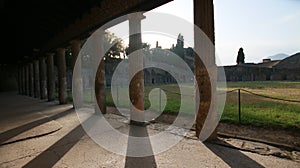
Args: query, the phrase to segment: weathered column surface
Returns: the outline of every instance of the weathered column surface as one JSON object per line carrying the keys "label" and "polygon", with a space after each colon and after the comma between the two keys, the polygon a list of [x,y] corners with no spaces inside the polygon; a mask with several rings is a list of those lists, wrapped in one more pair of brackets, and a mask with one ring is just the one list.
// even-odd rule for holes
{"label": "weathered column surface", "polygon": [[65,49],[63,48],[58,48],[57,51],[57,56],[58,74],[58,91],[59,103],[62,104],[66,104],[67,102],[67,88],[66,71],[66,66],[65,53]]}
{"label": "weathered column surface", "polygon": [[28,96],[29,94],[29,66],[27,63],[25,66],[25,95]]}
{"label": "weathered column surface", "polygon": [[47,85],[46,78],[46,70],[45,59],[46,58],[43,57],[39,58],[39,81],[40,85],[39,83],[40,87],[40,99],[46,99],[46,89]]}
{"label": "weathered column surface", "polygon": [[55,54],[51,53],[47,53],[47,91],[48,101],[53,101],[55,99],[54,94],[55,90],[55,86],[54,71],[54,66],[53,55]]}
{"label": "weathered column surface", "polygon": [[23,93],[21,94],[26,95],[26,91],[27,93],[26,88],[27,90],[26,85],[26,65],[23,65],[22,70],[22,76],[23,90],[22,88],[23,92]]}
{"label": "weathered column surface", "polygon": [[[202,60],[197,56],[194,57],[194,67],[195,78],[197,82],[197,85],[195,85],[196,93],[196,105],[198,101],[199,107],[196,113],[196,136],[199,137],[201,131],[204,125],[205,120],[207,119],[210,106],[212,106],[211,101],[213,96],[212,94],[215,88],[215,76],[209,76],[208,71],[215,75],[217,68],[215,64],[214,48],[208,47],[203,43],[203,39],[199,39],[199,35],[198,37],[195,33],[195,41],[194,43],[195,47],[195,51],[199,52],[194,54],[198,55],[199,54],[203,60]],[[213,0],[194,0],[194,24],[200,28],[208,37],[213,45],[215,40],[214,31],[214,17],[213,4]],[[207,139],[216,139],[216,130],[215,132]],[[201,96],[199,101],[199,95],[197,91],[198,89]],[[214,113],[216,111],[211,111]]]}
{"label": "weathered column surface", "polygon": [[33,65],[33,63],[29,63],[29,96],[33,97],[34,95],[34,80],[33,82],[34,78]]}
{"label": "weathered column surface", "polygon": [[21,96],[22,92],[22,71],[20,65],[18,68],[18,75],[17,73],[18,77],[17,75],[18,82],[17,80],[18,84],[18,94],[20,94]]}
{"label": "weathered column surface", "polygon": [[40,92],[39,81],[39,64],[38,60],[34,60],[33,64],[34,76],[34,97],[37,98],[40,96]]}
{"label": "weathered column surface", "polygon": [[[143,62],[143,58],[141,50],[142,49],[141,26],[141,21],[144,17],[141,12],[137,14],[131,14],[128,16],[129,22],[129,55],[129,69],[129,74],[131,81],[130,80],[129,91],[130,99],[132,106],[131,104],[130,119],[130,123],[136,125],[144,125],[145,121],[144,114],[144,83]],[[142,71],[137,71],[140,70]]]}
{"label": "weathered column surface", "polygon": [[[102,114],[106,114],[106,93],[105,89],[106,85],[105,76],[105,64],[103,58],[102,60],[96,61],[94,62],[97,64],[101,61],[99,65],[95,70],[96,71],[95,82],[95,95],[97,103],[95,108],[95,112],[100,114],[100,110]],[[97,52],[93,53],[98,55],[96,56],[99,57],[99,58],[104,55],[104,44],[103,46],[104,40],[104,30],[98,30],[94,36],[94,40],[95,50]]]}
{"label": "weathered column surface", "polygon": [[[71,42],[72,48],[72,65],[73,73],[72,86],[73,102],[76,101],[76,106],[78,107],[82,107],[83,103],[83,89],[82,80],[81,70],[82,66],[81,63],[81,59],[80,55],[78,59],[78,56],[80,51],[81,45],[81,41],[77,40],[75,40]],[[74,69],[75,67],[75,62],[76,64],[76,70]]]}

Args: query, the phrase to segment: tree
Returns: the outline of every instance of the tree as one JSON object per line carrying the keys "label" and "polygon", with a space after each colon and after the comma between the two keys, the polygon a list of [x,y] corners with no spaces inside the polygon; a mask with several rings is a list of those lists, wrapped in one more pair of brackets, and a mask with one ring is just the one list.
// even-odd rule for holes
{"label": "tree", "polygon": [[243,48],[240,48],[238,52],[236,63],[239,64],[244,64],[245,62],[245,56],[243,50]]}
{"label": "tree", "polygon": [[184,38],[182,34],[181,36],[180,32],[177,39],[177,43],[175,47],[174,46],[173,44],[172,48],[169,50],[182,58],[184,58]]}
{"label": "tree", "polygon": [[105,57],[107,60],[118,59],[122,57],[120,56],[124,56],[125,52],[125,47],[124,43],[122,39],[116,36],[112,33],[108,31],[105,31],[104,39],[104,48],[106,48],[110,47],[108,51],[105,53]]}
{"label": "tree", "polygon": [[[124,58],[125,54],[125,47],[124,43],[122,39],[116,36],[112,33],[108,31],[105,31],[104,38],[103,47],[104,49],[108,49],[106,52],[104,57],[106,62],[113,62],[118,59],[121,59],[122,55]],[[89,68],[93,63],[94,62],[93,58],[94,59],[91,55],[93,48],[91,48],[87,51],[82,51],[81,60],[82,58],[83,67]],[[93,46],[88,46],[91,47]]]}
{"label": "tree", "polygon": [[149,50],[151,46],[152,45],[146,42],[143,42],[142,44],[142,48],[145,50]]}

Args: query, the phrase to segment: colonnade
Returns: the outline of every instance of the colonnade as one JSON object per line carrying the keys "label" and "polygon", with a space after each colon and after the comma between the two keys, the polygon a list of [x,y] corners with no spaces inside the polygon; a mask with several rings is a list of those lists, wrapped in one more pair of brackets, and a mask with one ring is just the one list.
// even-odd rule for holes
{"label": "colonnade", "polygon": [[[57,64],[58,98],[59,104],[67,104],[66,60],[65,56],[66,50],[63,46],[53,51],[50,51],[46,53],[40,53],[40,57],[28,63],[20,65],[18,75],[19,94],[20,94],[42,99],[47,99],[51,101],[55,100],[55,86],[54,63],[54,57],[56,57]],[[214,85],[211,85],[211,79],[216,77],[209,77],[208,71],[215,71],[216,69],[214,54],[211,54],[209,60],[209,65],[204,65],[202,61],[195,56],[194,67],[195,80],[199,83],[195,87],[196,91],[198,88],[200,95],[196,94],[196,101],[199,101],[199,109],[196,113],[195,121],[196,125],[196,134],[199,138],[199,135],[204,123],[211,105],[212,89],[214,89]],[[134,75],[130,73],[143,66],[142,56],[141,58],[138,53],[129,57],[129,74],[133,77],[130,86],[130,99],[134,107],[131,107],[131,122],[134,124],[143,124],[143,116],[144,104],[143,100],[144,88],[144,77],[143,70]],[[214,31],[213,0],[194,0],[194,24],[200,28],[209,38],[214,45]],[[129,37],[129,53],[131,53],[142,48],[141,27],[141,21],[144,15],[129,15],[129,33],[135,33]],[[105,74],[104,61],[102,61],[96,72],[95,87],[95,93],[96,97],[99,110],[103,113],[106,113],[105,92]],[[78,56],[82,43],[82,39],[75,39],[70,42],[72,58],[72,68],[74,68],[75,62]],[[73,79],[73,89],[77,90],[72,97],[82,100],[83,96],[82,79],[80,75]],[[195,36],[195,49],[201,45],[201,42]],[[103,40],[103,34],[100,33],[98,40]],[[81,66],[77,67],[77,71],[81,71]],[[197,53],[201,54],[205,55],[205,53]]]}

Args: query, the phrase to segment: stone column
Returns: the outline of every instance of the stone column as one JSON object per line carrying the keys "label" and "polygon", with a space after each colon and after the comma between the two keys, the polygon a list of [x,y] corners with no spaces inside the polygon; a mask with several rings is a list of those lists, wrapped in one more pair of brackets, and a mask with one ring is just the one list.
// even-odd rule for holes
{"label": "stone column", "polygon": [[34,80],[33,82],[34,78],[33,65],[33,63],[30,63],[29,66],[29,96],[33,97],[34,95]]}
{"label": "stone column", "polygon": [[47,91],[48,101],[53,101],[54,99],[55,86],[54,71],[54,66],[53,55],[55,54],[51,53],[47,53]]}
{"label": "stone column", "polygon": [[34,97],[37,98],[40,96],[40,92],[39,79],[39,62],[38,60],[34,60],[33,65],[34,69],[33,67],[34,73]]}
{"label": "stone column", "polygon": [[[214,48],[204,46],[207,45],[203,41],[203,39],[199,39],[199,35],[197,37],[195,32],[194,41],[195,49],[203,60],[200,59],[195,52],[194,65],[195,80],[197,81],[197,85],[195,85],[196,95],[196,102],[200,101],[199,106],[198,110],[196,113],[196,136],[199,137],[201,131],[204,125],[205,120],[208,118],[208,114],[210,107],[214,105],[211,102],[213,96],[214,98],[215,83],[216,77],[215,75],[217,71],[217,67],[215,61]],[[200,28],[208,37],[213,44],[215,43],[214,28],[214,21],[213,0],[194,0],[194,24]],[[207,139],[216,139],[216,130],[214,133]],[[208,72],[210,72],[214,75],[209,76]],[[210,118],[208,122],[213,122]],[[216,110],[211,112],[216,113]],[[203,61],[205,59],[205,66]],[[200,92],[200,100],[199,99],[199,94]]]}
{"label": "stone column", "polygon": [[[96,70],[95,68],[96,73],[95,80],[95,95],[97,103],[95,108],[95,112],[100,114],[100,110],[102,114],[106,114],[106,93],[105,86],[106,88],[105,73],[105,64],[103,59],[101,60],[95,61],[96,64],[100,63]],[[104,40],[104,30],[97,30],[95,35],[94,36],[95,54],[97,54],[97,57],[101,57],[101,55],[104,55],[104,44],[103,46]]]}
{"label": "stone column", "polygon": [[26,95],[26,65],[23,65],[22,68],[22,78],[23,88],[22,86],[23,90],[22,88],[23,92],[23,93],[21,94]]}
{"label": "stone column", "polygon": [[29,64],[27,64],[25,68],[25,71],[26,75],[25,73],[26,77],[25,75],[26,81],[26,94],[28,97],[30,93],[29,88],[30,87],[29,84]]}
{"label": "stone column", "polygon": [[19,65],[18,70],[17,78],[18,88],[18,94],[20,94],[21,96],[22,92],[22,87],[21,80],[22,82],[21,77],[21,69]]}
{"label": "stone column", "polygon": [[65,49],[63,48],[58,48],[57,51],[57,56],[58,74],[58,91],[59,103],[62,104],[66,104],[67,102],[67,88],[66,71],[66,66],[65,53]]}
{"label": "stone column", "polygon": [[23,93],[23,78],[22,74],[23,76],[22,66],[20,66],[19,69],[19,74],[18,72],[19,78],[19,94],[22,95]]}
{"label": "stone column", "polygon": [[139,71],[137,70],[142,69],[143,69],[143,58],[141,48],[142,50],[141,28],[141,21],[144,17],[141,12],[137,14],[131,14],[128,16],[129,22],[129,35],[130,33],[129,41],[129,54],[131,54],[129,57],[129,74],[131,81],[130,80],[129,91],[130,99],[132,106],[131,104],[130,119],[130,123],[136,125],[144,125],[145,121],[144,116],[144,75],[143,70]]}
{"label": "stone column", "polygon": [[[83,99],[83,88],[82,84],[81,67],[81,59],[80,55],[78,59],[78,56],[80,51],[81,45],[81,41],[77,40],[75,40],[71,42],[72,48],[72,64],[73,74],[72,87],[73,99],[73,103],[76,99],[76,103],[77,107],[82,107]],[[75,69],[75,62],[76,64],[76,72]],[[76,74],[76,76],[73,75]]]}
{"label": "stone column", "polygon": [[21,89],[20,87],[21,91],[20,94],[23,95],[24,93],[24,79],[23,70],[23,66],[21,66],[20,69],[20,85]]}
{"label": "stone column", "polygon": [[39,58],[39,79],[40,85],[39,83],[40,87],[40,99],[46,99],[46,86],[47,88],[46,84],[47,86],[46,77],[46,70],[45,59],[46,58],[43,57]]}

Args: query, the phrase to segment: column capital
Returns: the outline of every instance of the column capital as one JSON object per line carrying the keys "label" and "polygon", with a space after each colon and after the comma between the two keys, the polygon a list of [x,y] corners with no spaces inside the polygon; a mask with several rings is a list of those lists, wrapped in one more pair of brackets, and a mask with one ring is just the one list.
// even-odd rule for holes
{"label": "column capital", "polygon": [[98,35],[103,36],[105,32],[105,30],[101,28],[98,29],[92,33],[94,38],[95,37],[97,37],[94,35]]}
{"label": "column capital", "polygon": [[73,45],[80,45],[82,42],[82,40],[75,39],[75,40],[70,41],[70,44]]}
{"label": "column capital", "polygon": [[61,47],[59,48],[58,49],[57,47],[56,52],[65,52],[65,48]]}
{"label": "column capital", "polygon": [[46,59],[46,57],[42,56],[38,58],[38,61],[41,61]]}
{"label": "column capital", "polygon": [[145,18],[146,18],[143,14],[143,12],[135,12],[137,13],[132,13],[127,15],[128,20],[141,20]]}
{"label": "column capital", "polygon": [[52,52],[48,52],[44,54],[47,56],[52,56],[56,54]]}

